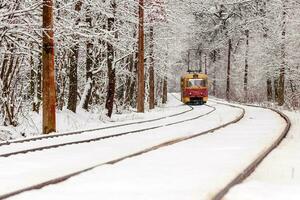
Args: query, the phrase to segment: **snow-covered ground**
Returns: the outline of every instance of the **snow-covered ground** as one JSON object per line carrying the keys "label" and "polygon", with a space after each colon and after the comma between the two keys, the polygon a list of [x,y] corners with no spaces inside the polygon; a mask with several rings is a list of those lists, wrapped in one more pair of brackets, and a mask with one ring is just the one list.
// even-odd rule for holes
{"label": "snow-covered ground", "polygon": [[[11,199],[95,199],[118,200],[122,199],[139,200],[188,200],[197,199],[204,200],[209,199],[250,163],[259,154],[278,137],[285,126],[285,121],[275,113],[265,109],[245,107],[246,115],[238,124],[234,124],[210,134],[163,148],[111,165],[105,165],[56,185],[46,187],[40,190],[26,192]],[[194,121],[179,125],[167,127],[141,134],[136,134],[93,143],[73,146],[33,153],[26,155],[21,155],[0,159],[0,174],[1,194],[42,181],[49,178],[95,164],[119,157],[176,137],[197,133],[225,122],[237,116],[242,111],[227,106],[214,104],[218,109],[212,114]],[[203,107],[198,107],[197,112],[202,112]]]}
{"label": "snow-covered ground", "polygon": [[[116,138],[112,138],[95,142],[69,146],[38,152],[30,153],[25,155],[21,154],[6,158],[0,158],[0,194],[4,194],[26,186],[35,184],[63,175],[85,168],[112,160],[156,145],[176,138],[195,134],[209,129],[232,120],[241,114],[242,111],[239,109],[213,103],[209,103],[216,106],[216,111],[211,114],[201,118],[181,124],[162,127],[158,129],[137,133]],[[169,118],[165,121],[169,123],[180,119],[194,117],[195,114],[200,115],[209,112],[212,108],[204,106],[196,106],[195,109],[186,116],[180,116]],[[135,125],[130,128],[134,128],[140,125]],[[177,111],[177,106],[172,108]],[[98,134],[102,134],[101,130]]]}
{"label": "snow-covered ground", "polygon": [[[142,113],[138,113],[134,111],[121,114],[114,114],[111,119],[106,116],[104,112],[100,114],[99,113],[87,112],[81,109],[77,109],[77,113],[73,113],[72,111],[66,109],[62,111],[57,111],[56,118],[57,116],[57,132],[59,133],[82,130],[90,129],[112,125],[123,124],[129,121],[134,122],[144,120],[159,118],[170,115],[178,113],[183,112],[190,109],[189,107],[185,106],[172,95],[168,95],[168,104],[161,107],[157,107],[153,110]],[[8,126],[10,127],[0,126],[0,140],[18,139],[26,137],[38,136],[41,135],[42,125],[42,119],[41,112],[39,115],[35,112],[30,112],[22,117],[20,120],[20,124],[16,127]]]}
{"label": "snow-covered ground", "polygon": [[292,126],[288,136],[279,147],[272,152],[249,178],[243,183],[233,188],[227,195],[225,199],[228,200],[264,200],[268,199],[277,200],[300,200],[300,161],[299,157],[300,153],[300,112],[285,112],[292,122]]}

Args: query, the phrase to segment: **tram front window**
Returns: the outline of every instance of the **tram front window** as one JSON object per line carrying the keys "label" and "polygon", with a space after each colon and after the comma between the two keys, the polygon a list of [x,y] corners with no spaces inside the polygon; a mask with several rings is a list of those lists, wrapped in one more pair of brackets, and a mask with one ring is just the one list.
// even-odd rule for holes
{"label": "tram front window", "polygon": [[196,87],[194,86],[199,87],[206,87],[206,83],[205,79],[190,79],[188,83],[188,87]]}

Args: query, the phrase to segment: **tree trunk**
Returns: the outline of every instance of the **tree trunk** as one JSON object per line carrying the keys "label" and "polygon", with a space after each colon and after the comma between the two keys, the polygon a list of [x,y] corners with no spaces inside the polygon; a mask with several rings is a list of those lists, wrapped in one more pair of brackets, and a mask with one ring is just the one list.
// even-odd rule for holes
{"label": "tree trunk", "polygon": [[[34,64],[32,52],[30,54],[30,68],[31,66],[30,75],[30,88],[29,93],[30,97],[29,98],[31,99],[32,103],[32,111],[35,111],[36,104],[35,103],[35,87],[36,77],[36,73],[34,69]],[[31,48],[33,48],[33,46],[31,43]]]}
{"label": "tree trunk", "polygon": [[207,56],[205,53],[204,58],[204,65],[205,71],[204,69],[205,74],[208,74],[207,61]]}
{"label": "tree trunk", "polygon": [[168,93],[167,86],[167,78],[165,75],[163,82],[163,96],[162,103],[165,104],[167,103],[167,91]]}
{"label": "tree trunk", "polygon": [[150,59],[149,76],[149,109],[154,109],[155,97],[155,93],[154,70],[154,33],[153,26],[151,26],[150,29]]}
{"label": "tree trunk", "polygon": [[213,92],[213,96],[216,96],[216,76],[217,70],[216,65],[217,55],[217,51],[215,50],[213,50],[211,54],[211,56],[212,64],[214,69],[213,78],[212,86],[213,88],[212,87],[213,91],[211,92]]}
{"label": "tree trunk", "polygon": [[246,45],[245,60],[244,77],[244,101],[247,102],[248,96],[248,66],[249,68],[248,64],[248,60],[249,48],[249,30],[245,30],[246,40]]}
{"label": "tree trunk", "polygon": [[286,60],[285,62],[286,54],[285,44],[286,40],[286,0],[282,0],[283,7],[282,18],[282,29],[281,48],[281,58],[282,60],[279,73],[278,90],[278,105],[281,106],[284,104],[285,100],[285,70]]}
{"label": "tree trunk", "polygon": [[108,111],[107,114],[108,117],[111,117],[112,115],[114,102],[115,90],[115,68],[111,68],[108,73],[109,80],[107,94],[106,104],[105,106]]}
{"label": "tree trunk", "polygon": [[[87,41],[86,50],[87,55],[86,58],[86,85],[84,93],[82,96],[82,102],[83,100],[82,107],[83,109],[88,110],[88,105],[90,101],[92,92],[93,82],[93,76],[92,72],[93,62],[93,55],[92,51],[93,49],[93,45],[91,41],[89,40]],[[91,16],[88,15],[86,18],[86,22],[88,23],[90,28],[92,28],[92,20]]]}
{"label": "tree trunk", "polygon": [[[127,75],[126,82],[125,86],[126,84],[125,98],[125,104],[128,105],[129,105],[131,101],[130,96],[130,90],[132,82],[132,78],[131,75]],[[129,70],[130,74],[132,74],[134,65],[134,59],[133,55],[134,54],[130,55],[129,60]]]}
{"label": "tree trunk", "polygon": [[226,91],[226,99],[229,100],[230,100],[230,78],[231,62],[231,57],[232,43],[230,38],[228,41],[228,56],[227,71],[227,76]]}
{"label": "tree trunk", "polygon": [[202,58],[202,50],[199,50],[199,72],[203,73],[201,72],[203,72],[203,68],[202,63],[203,63]]}
{"label": "tree trunk", "polygon": [[78,45],[76,44],[73,48],[71,53],[70,54],[70,64],[68,76],[69,78],[69,90],[68,103],[67,108],[73,112],[76,112],[77,100],[77,96],[78,84],[77,80],[78,76],[77,72],[78,56]]}
{"label": "tree trunk", "polygon": [[[78,73],[77,75],[78,61],[79,45],[77,42],[72,48],[70,65],[69,74],[69,95],[67,108],[72,111],[75,112],[76,112],[77,101],[78,81]],[[75,6],[75,11],[80,12],[82,4],[82,2],[80,1],[78,1]],[[75,25],[77,25],[80,23],[80,19],[78,18],[76,21]]]}
{"label": "tree trunk", "polygon": [[144,0],[139,0],[139,15],[138,38],[138,71],[137,75],[138,79],[137,101],[137,112],[144,112],[144,108],[145,90],[145,86],[144,67]]}
{"label": "tree trunk", "polygon": [[275,78],[273,82],[274,92],[274,97],[276,102],[278,102],[279,96],[279,91],[278,86],[279,84],[278,83],[279,79],[277,78]]}
{"label": "tree trunk", "polygon": [[[137,84],[137,78],[135,75],[134,78],[133,78],[130,90],[130,96],[129,94],[130,103],[132,107],[137,107],[137,102],[136,98],[133,97],[137,96],[137,88],[136,90]],[[138,62],[138,53],[135,53],[134,66],[134,74],[137,74]]]}
{"label": "tree trunk", "polygon": [[268,75],[267,80],[267,99],[269,102],[272,101],[273,96],[272,87],[272,82],[270,77]]}
{"label": "tree trunk", "polygon": [[65,50],[62,54],[62,62],[59,63],[58,68],[59,72],[58,73],[59,76],[57,78],[60,83],[60,85],[57,89],[57,93],[59,97],[58,96],[57,103],[57,108],[60,110],[62,110],[64,106],[65,102],[65,91],[66,79],[64,71],[67,67],[66,57],[67,53]]}
{"label": "tree trunk", "polygon": [[[108,82],[107,95],[105,107],[107,110],[107,116],[110,117],[112,116],[114,102],[116,78],[115,75],[115,66],[113,66],[114,58],[114,49],[113,45],[109,42],[107,44],[107,61],[108,73],[108,77],[109,81]],[[108,18],[108,30],[109,32],[113,31],[115,22],[115,20],[116,4],[114,0],[112,0],[111,5],[114,11],[113,10],[114,14],[113,17]],[[115,36],[116,38],[116,33]]]}
{"label": "tree trunk", "polygon": [[39,59],[40,61],[38,65],[37,71],[37,75],[36,92],[35,107],[34,110],[35,112],[39,113],[40,107],[40,105],[42,101],[42,54],[39,54],[40,59]]}
{"label": "tree trunk", "polygon": [[56,131],[56,97],[55,84],[54,51],[54,42],[53,19],[53,4],[52,0],[44,0],[43,3],[43,30],[44,28],[43,35],[43,75],[43,133],[48,134]]}

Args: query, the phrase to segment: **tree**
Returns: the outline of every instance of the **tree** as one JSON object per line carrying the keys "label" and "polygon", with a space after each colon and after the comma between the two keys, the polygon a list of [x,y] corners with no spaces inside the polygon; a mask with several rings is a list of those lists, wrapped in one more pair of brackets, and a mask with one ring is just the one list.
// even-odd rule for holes
{"label": "tree", "polygon": [[43,133],[46,134],[56,131],[56,99],[54,67],[54,47],[53,14],[53,4],[52,0],[44,0],[43,3],[43,55],[42,53],[43,59],[43,116]]}
{"label": "tree", "polygon": [[144,67],[144,0],[139,0],[139,11],[138,15],[139,19],[138,28],[138,60],[137,79],[137,85],[138,83],[137,92],[137,112],[144,112],[144,108],[145,90],[145,86]]}
{"label": "tree", "polygon": [[152,25],[150,27],[150,39],[149,37],[150,43],[150,58],[149,75],[149,109],[154,109],[155,99],[155,88],[154,65],[154,29]]}
{"label": "tree", "polygon": [[247,28],[245,31],[246,41],[246,45],[245,60],[244,77],[244,100],[247,101],[248,95],[248,70],[249,66],[248,62],[249,63],[248,59],[249,53],[249,31]]}
{"label": "tree", "polygon": [[[76,112],[77,100],[78,80],[77,81],[78,77],[77,71],[78,69],[78,57],[79,49],[78,36],[74,36],[78,38],[76,38],[76,42],[71,49],[70,55],[70,59],[69,76],[69,92],[68,109],[74,112]],[[76,5],[75,6],[75,10],[78,14],[81,11],[82,3],[83,5],[82,1],[77,1]],[[76,21],[75,26],[78,26],[80,22],[81,21],[79,17],[78,17]]]}
{"label": "tree", "polygon": [[[111,42],[108,42],[107,45],[107,62],[108,74],[107,72],[108,82],[107,95],[106,102],[105,106],[108,111],[107,114],[107,116],[111,117],[112,115],[113,108],[114,102],[115,93],[116,81],[116,70],[113,62],[115,57],[114,55],[115,53],[114,48]],[[117,36],[115,31],[114,33],[115,25],[115,18],[116,8],[117,6],[115,0],[111,0],[111,6],[113,10],[113,15],[107,19],[108,25],[108,31],[112,33],[116,39]]]}
{"label": "tree", "polygon": [[285,100],[285,70],[286,60],[285,62],[286,56],[286,17],[287,13],[286,9],[286,0],[282,0],[282,30],[281,37],[281,51],[280,49],[281,55],[281,62],[279,71],[278,90],[278,105],[281,106],[284,104]]}
{"label": "tree", "polygon": [[227,69],[226,84],[226,99],[229,100],[230,100],[230,84],[231,68],[231,57],[232,45],[232,41],[230,38],[228,41],[228,53],[227,58],[228,56],[227,61]]}
{"label": "tree", "polygon": [[[88,107],[91,97],[92,93],[93,81],[93,74],[92,70],[93,66],[93,46],[92,39],[88,39],[86,45],[86,86],[83,93],[81,101],[81,103],[80,103],[82,108],[88,111]],[[89,13],[86,16],[86,22],[89,28],[92,28],[92,18]],[[88,9],[88,13],[90,10],[91,9]]]}

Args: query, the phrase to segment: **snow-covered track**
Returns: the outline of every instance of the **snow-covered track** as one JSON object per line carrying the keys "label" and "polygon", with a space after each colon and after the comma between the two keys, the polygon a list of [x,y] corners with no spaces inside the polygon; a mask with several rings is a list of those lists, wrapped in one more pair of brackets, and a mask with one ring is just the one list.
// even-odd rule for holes
{"label": "snow-covered track", "polygon": [[282,112],[278,110],[271,108],[263,107],[254,105],[246,104],[246,106],[262,108],[271,110],[275,112],[280,116],[283,118],[286,123],[286,125],[284,129],[278,138],[273,142],[271,146],[270,146],[263,152],[253,161],[240,173],[230,182],[211,199],[213,200],[221,200],[227,193],[231,188],[238,184],[242,182],[249,177],[260,164],[273,150],[277,148],[287,135],[289,131],[291,126],[291,122],[289,118]]}
{"label": "snow-covered track", "polygon": [[[72,173],[45,181],[31,186],[25,187],[21,189],[4,194],[0,195],[0,200],[8,198],[22,193],[28,191],[42,188],[50,185],[59,183],[64,181],[72,177],[79,175],[96,168],[105,165],[112,165],[120,162],[126,159],[128,159],[134,157],[163,148],[172,145],[195,138],[211,133],[215,131],[226,127],[232,124],[238,123],[240,120],[244,118],[245,113],[245,109],[241,107],[217,102],[218,104],[225,105],[231,107],[240,109],[242,112],[234,118],[234,119],[210,129],[205,131],[187,136],[184,136],[178,137],[144,149],[131,154],[114,159],[106,162],[100,163],[84,169],[82,169]],[[217,109],[215,107],[214,109],[210,111],[210,112],[203,115],[196,117],[199,118],[212,112]],[[192,120],[194,119],[190,119],[188,120],[183,120],[178,123],[181,123]],[[171,125],[175,123],[170,124]]]}
{"label": "snow-covered track", "polygon": [[[91,129],[87,129],[76,131],[69,132],[63,133],[46,135],[33,137],[29,138],[13,140],[9,140],[4,142],[0,142],[0,147],[3,146],[18,143],[32,142],[33,141],[42,140],[46,139],[53,138],[68,136],[74,135],[87,133],[95,131],[99,131],[104,130],[128,126],[133,125],[141,124],[153,122],[168,118],[173,117],[179,116],[192,111],[195,109],[191,106],[187,106],[190,108],[187,110],[170,115],[169,115],[162,117],[146,120],[142,120],[140,121],[127,123],[109,126],[96,128]],[[176,99],[178,98],[174,96]]]}
{"label": "snow-covered track", "polygon": [[[134,130],[112,134],[103,136],[98,136],[87,139],[75,139],[69,142],[63,142],[57,143],[57,142],[38,147],[28,148],[20,150],[9,150],[9,152],[4,153],[0,153],[0,158],[1,157],[7,157],[19,154],[23,154],[37,151],[41,151],[54,148],[62,147],[70,145],[74,145],[79,144],[94,142],[101,140],[117,137],[118,137],[130,134],[139,133],[164,127],[170,126],[187,122],[195,120],[208,115],[214,112],[216,109],[215,107],[208,105],[204,105],[207,107],[211,108],[210,111],[203,114],[198,115],[195,117],[185,119],[169,123],[158,125],[153,126],[145,128]],[[187,111],[175,114],[159,119],[154,119],[147,121],[143,121],[143,123],[157,121],[168,118],[178,116],[180,116],[186,113],[187,113]],[[65,135],[65,136],[69,136],[79,134],[78,132],[73,133],[75,134],[69,133],[69,135]],[[192,106],[188,106],[192,109],[187,110],[190,111],[194,109]],[[0,148],[0,152],[1,152],[1,146]],[[133,123],[131,124],[135,124],[137,123]],[[106,128],[101,129],[102,130]],[[116,126],[119,127],[121,126]],[[37,140],[32,140],[35,141]],[[31,141],[26,141],[29,142]]]}

